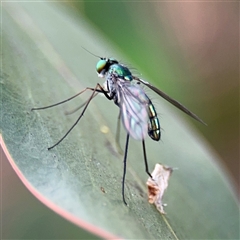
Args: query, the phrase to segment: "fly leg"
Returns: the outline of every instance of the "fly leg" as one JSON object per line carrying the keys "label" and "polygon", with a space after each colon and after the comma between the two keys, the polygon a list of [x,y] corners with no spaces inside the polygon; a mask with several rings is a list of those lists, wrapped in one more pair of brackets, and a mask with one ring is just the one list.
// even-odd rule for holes
{"label": "fly leg", "polygon": [[122,182],[122,196],[124,204],[127,205],[125,198],[125,194],[124,190],[125,186],[125,182],[126,170],[127,156],[129,141],[129,133],[127,133],[126,143],[125,148],[124,159],[123,163],[124,163],[123,173]]}
{"label": "fly leg", "polygon": [[[36,110],[41,110],[57,106],[58,105],[62,104],[69,101],[85,92],[86,90],[90,90],[95,91],[94,90],[93,88],[85,88],[84,90],[67,99],[62,101],[48,106],[35,108],[32,108],[31,111]],[[100,90],[98,89],[95,90],[97,92],[100,92]]]}
{"label": "fly leg", "polygon": [[145,142],[146,141],[142,140],[143,151],[145,166],[145,170],[148,175],[152,178],[152,176],[149,171],[148,166],[147,158],[146,153]]}
{"label": "fly leg", "polygon": [[[104,94],[110,101],[112,98],[111,99],[105,90],[104,90],[100,84],[97,84],[95,88],[94,89],[92,88],[87,88],[84,90],[83,91],[89,90],[93,91],[93,92],[87,101],[85,106],[82,112],[76,121],[72,126],[67,132],[57,143],[47,149],[49,150],[53,148],[59,144],[71,131],[77,124],[80,120],[84,114],[89,104],[94,97],[94,96],[96,92],[100,92],[104,93]],[[98,89],[99,88],[101,89]]]}
{"label": "fly leg", "polygon": [[[85,101],[85,102],[76,108],[72,110],[68,111],[65,112],[65,115],[69,115],[74,113],[86,105],[87,101]],[[92,98],[93,99],[96,95],[97,97],[98,92],[96,93],[95,94]]]}
{"label": "fly leg", "polygon": [[91,89],[92,93],[91,95],[85,104],[85,106],[82,112],[76,121],[72,126],[67,132],[57,143],[47,149],[49,150],[55,147],[56,146],[66,138],[66,137],[77,124],[80,120],[84,114],[89,104],[94,97],[95,97],[96,93],[103,93],[109,100],[113,100],[111,99],[113,98],[108,95],[108,91],[104,90],[102,86],[98,83],[97,84],[95,88],[86,87],[83,91],[82,91],[72,97],[58,103],[44,107],[37,108],[33,108],[30,110],[40,110],[50,108],[59,105],[68,101],[78,96],[84,92]]}
{"label": "fly leg", "polygon": [[123,151],[120,144],[120,135],[121,121],[120,123],[121,112],[119,112],[117,123],[117,128],[115,142],[116,140],[116,147],[119,154],[123,155]]}

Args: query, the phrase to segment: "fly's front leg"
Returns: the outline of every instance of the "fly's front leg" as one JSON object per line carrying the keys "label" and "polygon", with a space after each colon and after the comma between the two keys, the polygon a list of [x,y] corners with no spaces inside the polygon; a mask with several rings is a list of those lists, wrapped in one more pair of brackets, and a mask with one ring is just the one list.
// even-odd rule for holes
{"label": "fly's front leg", "polygon": [[[86,105],[87,101],[85,101],[85,102],[76,108],[70,111],[65,111],[65,115],[69,115],[74,113]],[[95,94],[92,99],[97,96],[98,92],[96,93]]]}
{"label": "fly's front leg", "polygon": [[71,100],[76,97],[88,90],[92,91],[92,93],[91,95],[84,105],[84,108],[82,112],[76,121],[72,126],[67,132],[57,143],[47,149],[49,150],[53,148],[59,144],[59,143],[63,141],[66,136],[71,132],[74,127],[75,127],[82,117],[92,99],[96,96],[97,93],[103,93],[109,100],[113,100],[112,99],[108,94],[108,91],[104,90],[102,86],[98,83],[97,84],[95,88],[86,87],[83,91],[82,91],[73,96],[72,97],[65,100],[52,105],[47,106],[45,107],[33,108],[30,110],[41,110],[53,107],[64,103]]}
{"label": "fly's front leg", "polygon": [[109,96],[108,97],[108,92],[104,90],[100,84],[98,82],[95,88],[90,88],[88,87],[81,92],[83,92],[87,90],[89,90],[93,91],[91,95],[87,101],[84,108],[82,112],[76,121],[72,126],[67,132],[57,143],[47,149],[49,150],[53,148],[59,144],[72,130],[77,124],[80,120],[84,114],[89,104],[94,97],[96,92],[100,92],[104,94],[109,100],[111,100]]}

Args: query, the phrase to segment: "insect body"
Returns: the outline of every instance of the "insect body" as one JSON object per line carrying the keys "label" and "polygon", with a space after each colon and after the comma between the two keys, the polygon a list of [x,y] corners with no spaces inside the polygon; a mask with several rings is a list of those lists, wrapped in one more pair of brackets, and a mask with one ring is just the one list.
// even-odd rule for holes
{"label": "insect body", "polygon": [[106,77],[106,82],[107,90],[109,93],[109,97],[113,99],[115,103],[120,109],[120,115],[122,119],[122,122],[126,130],[130,135],[132,137],[137,140],[143,140],[146,136],[147,132],[151,138],[156,141],[160,140],[160,126],[156,111],[151,101],[140,86],[133,83],[133,77],[131,73],[128,68],[120,64],[114,59],[103,59],[98,62],[96,69],[99,77]]}
{"label": "insect body", "polygon": [[127,157],[129,140],[129,136],[137,140],[141,140],[142,142],[143,153],[146,173],[151,177],[151,175],[148,169],[148,165],[145,144],[145,139],[148,134],[154,141],[159,141],[161,136],[159,120],[154,106],[140,85],[142,84],[148,87],[162,97],[187,114],[200,122],[205,124],[202,120],[177,101],[171,98],[166,94],[149,83],[133,75],[127,67],[121,64],[116,60],[112,58],[101,58],[97,64],[96,69],[99,77],[105,78],[105,82],[104,87],[98,83],[96,84],[95,88],[87,87],[82,91],[70,98],[55,104],[49,106],[38,108],[34,108],[31,110],[39,110],[53,107],[66,102],[78,96],[89,89],[92,93],[88,100],[83,105],[79,106],[83,108],[82,112],[75,123],[68,131],[58,142],[48,149],[51,149],[60,143],[76,125],[82,117],[92,99],[99,94],[104,94],[107,99],[113,100],[120,110],[120,115],[124,127],[127,133],[124,155],[124,164],[122,184],[122,193],[123,201],[126,205],[124,190]]}

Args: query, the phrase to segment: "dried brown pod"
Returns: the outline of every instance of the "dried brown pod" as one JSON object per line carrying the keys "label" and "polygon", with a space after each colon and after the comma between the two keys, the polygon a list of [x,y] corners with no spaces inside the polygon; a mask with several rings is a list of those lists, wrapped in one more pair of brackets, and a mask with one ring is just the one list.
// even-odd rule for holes
{"label": "dried brown pod", "polygon": [[168,186],[168,182],[171,174],[173,170],[173,168],[159,164],[156,164],[154,170],[151,175],[152,175],[152,178],[149,177],[146,183],[148,187],[148,200],[150,204],[155,204],[156,207],[160,213],[165,214],[166,214],[163,208],[166,205],[162,203],[162,200],[164,193]]}

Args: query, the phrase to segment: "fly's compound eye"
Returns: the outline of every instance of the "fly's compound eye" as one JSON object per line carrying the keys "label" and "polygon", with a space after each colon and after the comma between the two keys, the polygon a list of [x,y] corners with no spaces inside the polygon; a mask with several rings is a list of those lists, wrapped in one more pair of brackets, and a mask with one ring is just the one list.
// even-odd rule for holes
{"label": "fly's compound eye", "polygon": [[108,64],[107,63],[109,62],[105,59],[101,59],[100,62],[99,60],[96,66],[96,70],[99,75],[104,75],[106,71],[106,68]]}
{"label": "fly's compound eye", "polygon": [[108,73],[110,66],[114,64],[118,64],[118,61],[112,58],[106,59],[108,58],[101,58],[101,60],[97,63],[96,68],[97,72],[99,77],[104,77],[107,71]]}

